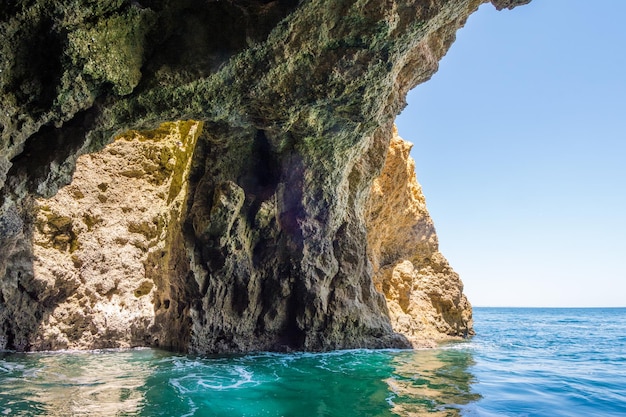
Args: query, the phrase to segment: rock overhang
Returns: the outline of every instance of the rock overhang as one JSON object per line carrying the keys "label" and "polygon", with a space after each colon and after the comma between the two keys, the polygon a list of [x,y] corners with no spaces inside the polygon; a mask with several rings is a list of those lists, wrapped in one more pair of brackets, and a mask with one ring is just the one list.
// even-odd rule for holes
{"label": "rock overhang", "polygon": [[[482,1],[424,2],[335,1],[209,2],[124,1],[44,4],[36,1],[13,2],[2,16],[0,30],[6,35],[0,79],[2,93],[0,177],[3,186],[0,217],[0,271],[4,271],[0,309],[5,346],[37,348],[34,342],[47,313],[31,307],[46,303],[19,269],[31,260],[36,223],[35,196],[50,197],[71,180],[79,156],[103,149],[117,134],[133,129],[154,129],[163,121],[193,118],[204,122],[204,130],[190,162],[180,227],[172,227],[171,243],[157,279],[169,295],[153,305],[168,306],[152,336],[162,346],[200,351],[242,351],[254,349],[328,349],[359,346],[406,346],[409,340],[393,331],[385,299],[373,284],[373,271],[368,252],[364,207],[371,201],[371,184],[384,167],[395,115],[402,109],[407,91],[433,74],[460,26]],[[23,306],[24,325],[16,326],[16,315],[5,307],[13,294]],[[499,10],[529,1],[491,1]],[[55,239],[65,242],[71,246],[72,234],[60,231]]]}

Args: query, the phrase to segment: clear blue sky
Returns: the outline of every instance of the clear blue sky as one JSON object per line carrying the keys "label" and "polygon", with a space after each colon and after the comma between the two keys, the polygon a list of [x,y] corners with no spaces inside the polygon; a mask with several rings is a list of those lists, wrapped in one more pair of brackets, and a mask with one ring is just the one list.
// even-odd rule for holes
{"label": "clear blue sky", "polygon": [[538,0],[510,11],[498,11],[486,3],[468,21],[432,79],[409,93],[408,105],[397,120],[400,135],[415,144],[412,155],[439,237],[441,250],[464,281],[466,293],[474,306],[626,306],[626,0]]}

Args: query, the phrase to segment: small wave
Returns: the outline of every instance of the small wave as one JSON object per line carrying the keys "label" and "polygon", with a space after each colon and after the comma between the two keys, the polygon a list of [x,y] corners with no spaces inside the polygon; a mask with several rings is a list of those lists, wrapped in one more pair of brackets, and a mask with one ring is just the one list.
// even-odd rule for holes
{"label": "small wave", "polygon": [[27,368],[24,365],[20,364],[12,363],[4,361],[0,361],[0,372],[11,373],[13,373],[17,371],[23,371]]}
{"label": "small wave", "polygon": [[336,350],[324,352],[293,352],[289,353],[269,352],[258,352],[245,355],[241,358],[247,358],[254,359],[267,357],[268,358],[291,358],[295,359],[306,358],[335,357],[361,355],[365,355],[387,353],[392,353],[411,352],[417,349],[399,349],[395,348],[379,349],[355,348],[357,349],[350,349]]}
{"label": "small wave", "polygon": [[185,369],[192,368],[194,369],[203,368],[207,366],[204,362],[197,360],[192,360],[182,357],[178,358],[175,358],[172,362],[173,366],[177,369]]}
{"label": "small wave", "polygon": [[253,385],[258,385],[259,382],[253,379],[254,374],[243,366],[232,366],[225,369],[217,367],[212,369],[212,375],[206,375],[202,373],[198,373],[188,374],[181,377],[169,379],[169,384],[177,390],[181,394],[188,394],[207,390],[220,391],[236,389]]}
{"label": "small wave", "polygon": [[[234,369],[239,379],[230,384],[217,383],[217,384],[212,381],[199,380],[198,385],[206,388],[219,391],[239,388],[245,385],[253,384],[257,383],[253,379],[253,373],[240,366],[235,366]],[[217,379],[228,380],[231,378],[226,377],[219,378]]]}
{"label": "small wave", "polygon": [[186,394],[192,391],[185,386],[181,383],[186,379],[191,379],[195,378],[195,375],[190,375],[185,377],[177,378],[169,378],[168,383],[173,387],[181,394]]}
{"label": "small wave", "polygon": [[183,414],[179,417],[193,417],[198,409],[198,407],[193,401],[191,398],[188,398],[187,404],[189,405],[190,410],[188,413],[184,414]]}
{"label": "small wave", "polygon": [[584,323],[585,321],[581,319],[577,318],[563,318],[555,321],[555,323],[561,324],[564,323]]}
{"label": "small wave", "polygon": [[[42,355],[78,355],[117,353],[131,352],[140,351],[155,351],[155,349],[148,347],[130,347],[128,348],[112,348],[90,349],[71,349],[49,350],[19,352],[19,354],[24,355],[30,356],[31,355],[35,356]],[[12,351],[5,351],[11,353],[17,353]]]}

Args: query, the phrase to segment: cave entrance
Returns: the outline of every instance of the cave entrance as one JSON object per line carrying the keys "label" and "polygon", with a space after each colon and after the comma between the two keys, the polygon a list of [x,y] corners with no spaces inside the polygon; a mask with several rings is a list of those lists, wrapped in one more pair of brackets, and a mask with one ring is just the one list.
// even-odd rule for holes
{"label": "cave entrance", "polygon": [[415,143],[413,154],[441,243],[441,249],[463,277],[466,294],[475,306],[624,306],[623,292],[615,286],[626,278],[625,252],[626,168],[626,102],[626,56],[614,53],[624,48],[626,37],[621,21],[626,3],[601,2],[605,7],[590,8],[583,2],[568,2],[567,18],[563,19],[563,2],[534,2],[511,11],[499,11],[484,3],[457,33],[455,42],[439,64],[439,70],[428,82],[418,85],[407,97],[408,105],[396,120],[400,134]]}
{"label": "cave entrance", "polygon": [[99,152],[84,155],[78,158],[72,182],[49,199],[36,199],[34,207],[33,250],[33,280],[48,291],[51,309],[43,318],[40,327],[41,338],[52,344],[48,349],[75,348],[123,347],[141,345],[154,345],[148,330],[155,324],[155,312],[171,307],[166,284],[162,282],[168,260],[168,240],[176,229],[180,230],[180,220],[187,194],[187,180],[197,139],[202,130],[202,123],[194,121],[165,122],[153,131],[130,131],[121,135]]}

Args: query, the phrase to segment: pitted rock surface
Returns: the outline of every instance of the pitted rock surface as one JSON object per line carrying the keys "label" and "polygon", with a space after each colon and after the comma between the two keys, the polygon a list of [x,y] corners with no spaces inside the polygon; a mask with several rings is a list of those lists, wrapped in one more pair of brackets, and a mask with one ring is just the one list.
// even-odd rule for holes
{"label": "pitted rock surface", "polygon": [[[400,324],[421,317],[417,307],[404,310],[406,294],[399,290],[388,292],[380,282],[422,282],[420,290],[441,316],[433,321],[441,334],[456,336],[471,333],[470,309],[457,290],[441,291],[440,276],[453,276],[444,260],[433,257],[429,266],[400,254],[396,260],[369,247],[372,237],[365,218],[373,182],[383,168],[392,135],[394,118],[404,106],[407,91],[430,78],[461,27],[483,0],[321,0],[227,1],[113,0],[10,0],[0,10],[0,348],[24,350],[148,345],[200,352],[223,352],[261,350],[324,350],[341,348],[409,346],[412,340],[434,337],[414,324]],[[179,120],[199,120],[192,148],[184,135],[175,140],[191,150],[180,155],[169,130]],[[148,187],[150,191],[132,208],[125,199]],[[121,209],[119,231],[96,231],[107,226]],[[105,257],[99,261],[86,251],[98,242]],[[497,8],[509,8],[528,1],[492,1]],[[80,165],[103,157],[94,169],[80,170]],[[120,140],[130,142],[123,150],[113,151]],[[379,277],[394,264],[390,279]],[[72,182],[73,176],[85,184],[85,191]],[[429,276],[433,284],[425,285],[420,275]],[[120,269],[131,278],[118,280]]]}

